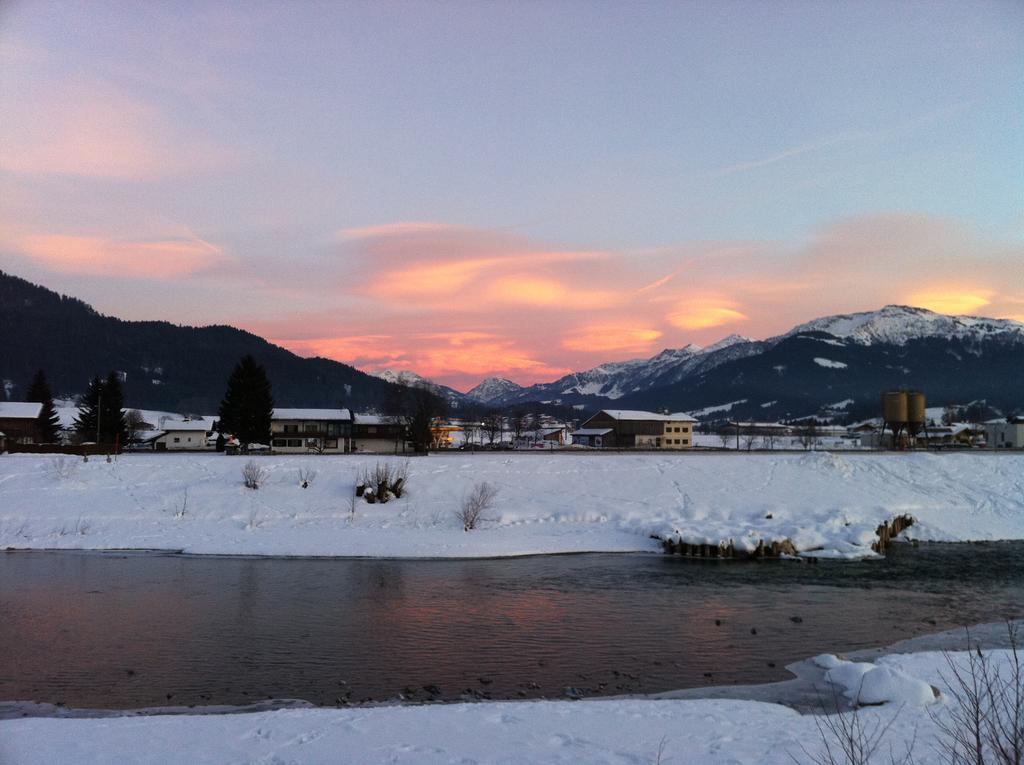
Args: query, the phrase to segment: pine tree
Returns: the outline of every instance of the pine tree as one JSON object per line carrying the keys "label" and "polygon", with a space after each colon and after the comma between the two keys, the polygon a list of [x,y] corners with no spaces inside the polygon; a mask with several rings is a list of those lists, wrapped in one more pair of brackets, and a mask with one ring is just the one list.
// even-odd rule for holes
{"label": "pine tree", "polygon": [[251,355],[246,355],[238,362],[229,379],[227,389],[218,412],[221,431],[235,436],[245,450],[252,443],[269,443],[274,404],[271,386],[264,369]]}
{"label": "pine tree", "polygon": [[110,445],[117,444],[124,445],[127,441],[127,427],[123,410],[123,392],[120,379],[115,372],[110,372],[106,380],[94,377],[80,403],[79,414],[74,424],[81,440]]}
{"label": "pine tree", "polygon": [[97,430],[99,407],[102,393],[103,383],[97,375],[91,381],[85,393],[79,403],[79,412],[75,421],[75,429],[81,441],[87,441],[98,442],[99,434]]}
{"label": "pine tree", "polygon": [[40,368],[35,374],[27,390],[26,401],[42,403],[42,407],[37,420],[37,427],[41,443],[58,443],[61,426],[54,404],[51,391],[44,373]]}
{"label": "pine tree", "polygon": [[122,447],[128,442],[128,428],[124,413],[124,396],[120,377],[112,370],[108,375],[103,385],[101,432],[101,443],[108,444],[116,444]]}

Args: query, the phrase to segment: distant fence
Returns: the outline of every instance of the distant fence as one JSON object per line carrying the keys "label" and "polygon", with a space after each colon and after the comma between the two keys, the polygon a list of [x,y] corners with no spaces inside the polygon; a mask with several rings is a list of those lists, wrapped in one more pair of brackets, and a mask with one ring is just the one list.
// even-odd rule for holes
{"label": "distant fence", "polygon": [[103,455],[119,453],[113,445],[97,444],[64,445],[54,444],[26,444],[12,443],[7,445],[7,453],[16,453],[54,454],[87,455]]}

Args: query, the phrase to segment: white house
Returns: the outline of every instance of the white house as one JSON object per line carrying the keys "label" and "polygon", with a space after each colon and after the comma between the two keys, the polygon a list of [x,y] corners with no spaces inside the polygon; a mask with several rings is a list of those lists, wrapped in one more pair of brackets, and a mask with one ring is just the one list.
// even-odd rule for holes
{"label": "white house", "polygon": [[1012,417],[1005,420],[996,420],[985,422],[984,427],[986,445],[990,448],[1003,449],[1019,449],[1024,448],[1024,418],[1018,417]]}
{"label": "white house", "polygon": [[210,439],[212,432],[212,423],[206,418],[190,420],[178,420],[168,417],[161,417],[159,427],[163,434],[153,439],[153,448],[158,451],[201,451],[213,450],[215,446]]}
{"label": "white house", "polygon": [[272,416],[271,429],[272,441],[271,446],[275,452],[288,453],[346,453],[353,450],[352,435],[352,415],[349,409],[275,408]]}
{"label": "white house", "polygon": [[354,417],[353,430],[354,451],[386,454],[404,453],[410,449],[408,438],[408,429],[401,418],[388,415],[364,414],[356,413]]}

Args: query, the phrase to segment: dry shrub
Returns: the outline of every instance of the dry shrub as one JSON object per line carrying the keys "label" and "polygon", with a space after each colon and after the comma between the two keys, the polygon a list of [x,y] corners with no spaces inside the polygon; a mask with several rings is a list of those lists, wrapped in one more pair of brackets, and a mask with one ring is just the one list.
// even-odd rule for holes
{"label": "dry shrub", "polygon": [[465,531],[474,530],[483,519],[484,513],[490,509],[498,492],[497,488],[486,482],[482,482],[474,485],[473,489],[463,498],[461,507],[455,513],[457,518],[462,524]]}
{"label": "dry shrub", "polygon": [[245,487],[256,490],[260,488],[267,476],[267,471],[263,468],[257,465],[255,461],[249,460],[243,468],[242,473]]}
{"label": "dry shrub", "polygon": [[397,498],[401,497],[407,487],[409,470],[408,461],[402,463],[380,462],[376,463],[373,469],[365,469],[362,475],[357,482],[356,492],[358,496],[362,496],[370,503],[385,503],[393,496]]}
{"label": "dry shrub", "polygon": [[937,749],[950,765],[1019,765],[1024,762],[1024,659],[1022,655],[1018,624],[1009,621],[1007,625],[1010,649],[1009,665],[1002,669],[975,643],[972,647],[969,633],[966,664],[958,663],[952,655],[945,655],[950,676],[942,676],[954,699],[948,719],[932,713],[932,718],[942,735]]}
{"label": "dry shrub", "polygon": [[317,471],[309,468],[300,468],[298,471],[299,483],[302,488],[308,488],[309,485],[313,483],[317,475]]}
{"label": "dry shrub", "polygon": [[50,462],[49,473],[57,480],[67,480],[74,477],[78,469],[78,461],[73,458],[62,456],[53,458]]}

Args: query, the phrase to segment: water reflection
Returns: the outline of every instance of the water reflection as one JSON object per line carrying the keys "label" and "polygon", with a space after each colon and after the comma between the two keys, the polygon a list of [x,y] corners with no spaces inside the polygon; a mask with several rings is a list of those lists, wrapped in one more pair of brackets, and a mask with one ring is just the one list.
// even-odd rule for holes
{"label": "water reflection", "polygon": [[1003,618],[1024,611],[1024,544],[898,548],[886,561],[821,565],[697,563],[663,556],[582,556],[474,561],[279,560],[186,558],[178,556],[56,553],[0,553],[0,698],[62,702],[72,706],[131,707],[171,704],[244,703],[263,698],[300,698],[325,705],[392,698],[402,693],[416,699],[457,698],[465,694],[501,698],[557,696],[569,685],[593,694],[664,690],[710,683],[759,682],[784,678],[784,664],[817,652],[853,650],[943,628]]}

